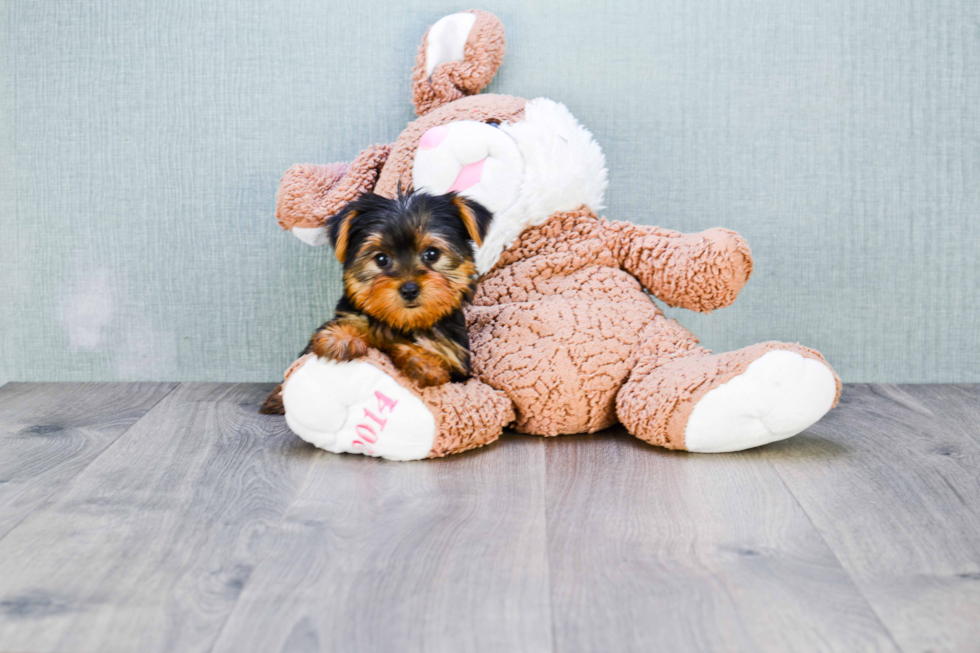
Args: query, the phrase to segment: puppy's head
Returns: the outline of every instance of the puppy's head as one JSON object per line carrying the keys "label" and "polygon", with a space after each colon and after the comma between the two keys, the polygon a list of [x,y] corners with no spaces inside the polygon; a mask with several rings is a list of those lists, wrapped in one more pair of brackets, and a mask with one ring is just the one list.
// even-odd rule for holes
{"label": "puppy's head", "polygon": [[368,193],[348,205],[328,223],[328,233],[338,258],[344,266],[344,280],[347,296],[359,310],[400,330],[409,331],[428,328],[461,306],[471,293],[477,276],[474,260],[474,247],[481,244],[493,216],[481,205],[453,193],[437,196],[416,192],[390,199]]}

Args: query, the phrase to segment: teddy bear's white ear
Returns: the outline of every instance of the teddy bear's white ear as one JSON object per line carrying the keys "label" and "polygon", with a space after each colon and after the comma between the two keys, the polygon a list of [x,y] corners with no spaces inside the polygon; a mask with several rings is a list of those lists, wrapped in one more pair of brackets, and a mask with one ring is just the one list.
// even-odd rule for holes
{"label": "teddy bear's white ear", "polygon": [[413,102],[419,115],[423,115],[442,105],[460,98],[477,93],[491,81],[502,61],[505,50],[503,26],[494,15],[483,11],[470,10],[442,17],[427,31],[417,55],[415,68],[413,72]]}
{"label": "teddy bear's white ear", "polygon": [[464,12],[449,15],[442,18],[431,27],[426,38],[425,57],[425,74],[428,78],[439,64],[451,62],[460,62],[464,60],[464,47],[476,20],[476,14]]}

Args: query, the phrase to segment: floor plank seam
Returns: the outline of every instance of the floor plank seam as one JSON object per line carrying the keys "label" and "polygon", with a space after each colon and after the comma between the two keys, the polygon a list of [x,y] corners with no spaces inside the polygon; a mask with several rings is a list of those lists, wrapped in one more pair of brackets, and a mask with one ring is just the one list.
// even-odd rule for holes
{"label": "floor plank seam", "polygon": [[[934,415],[946,427],[963,434],[966,438],[980,445],[980,427],[974,432],[969,429],[964,429],[961,425],[954,421],[950,421],[947,414],[940,411]],[[957,384],[950,384],[951,386],[970,394],[970,389],[974,384],[967,384],[963,385]],[[973,399],[972,394],[969,398]]]}
{"label": "floor plank seam", "polygon": [[767,454],[763,456],[766,462],[775,473],[780,482],[799,507],[821,540],[833,556],[838,565],[847,575],[861,598],[871,611],[879,625],[892,643],[897,651],[906,651],[899,644],[891,630],[884,622],[876,607],[868,598],[860,584],[849,571],[836,551],[818,527],[805,507],[791,488],[786,482],[776,465],[774,465]]}
{"label": "floor plank seam", "polygon": [[66,482],[60,487],[53,489],[34,510],[28,513],[0,537],[1,542],[20,527],[23,523],[33,516],[41,512],[51,505],[51,500],[56,494],[66,492],[72,485],[76,479],[113,447],[138,424],[157,408],[161,402],[171,395],[182,383],[177,382],[168,390],[162,394],[160,398],[149,407],[145,413],[124,430],[100,452],[84,465]]}
{"label": "floor plank seam", "polygon": [[393,650],[502,650],[565,653],[582,650],[872,650],[876,651],[973,650],[978,637],[980,504],[974,464],[980,454],[980,385],[848,384],[841,411],[793,441],[726,457],[655,450],[618,429],[595,436],[544,438],[508,433],[497,446],[449,460],[405,464],[326,452],[298,440],[281,420],[254,413],[270,384],[175,383],[0,386],[3,415],[0,455],[0,497],[29,498],[0,515],[0,650],[200,650]]}
{"label": "floor plank seam", "polygon": [[[270,545],[269,550],[256,561],[251,572],[243,584],[231,608],[225,617],[216,635],[207,650],[211,653],[220,641],[232,617],[235,613],[238,605],[247,591],[256,571],[260,569],[273,554],[275,547]],[[302,482],[298,484],[293,498],[285,508],[276,525],[276,533],[281,532],[282,526],[301,495],[303,490],[308,484],[314,470],[316,462],[322,458],[325,452],[317,449],[311,460]]]}
{"label": "floor plank seam", "polygon": [[542,487],[543,492],[542,509],[544,519],[545,571],[548,590],[548,610],[550,625],[551,647],[552,653],[558,653],[558,644],[556,634],[556,616],[554,608],[554,589],[551,571],[550,539],[551,535],[549,527],[548,490],[548,445],[545,438],[539,438],[539,442],[542,449],[541,461]]}

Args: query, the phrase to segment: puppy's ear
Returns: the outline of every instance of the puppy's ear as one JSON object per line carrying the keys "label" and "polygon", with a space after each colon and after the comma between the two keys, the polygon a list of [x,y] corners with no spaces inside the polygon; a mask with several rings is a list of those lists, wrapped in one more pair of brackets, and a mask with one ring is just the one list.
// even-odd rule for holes
{"label": "puppy's ear", "polygon": [[349,242],[349,234],[351,222],[357,216],[358,210],[348,204],[341,212],[330,218],[327,224],[328,235],[331,243],[335,251],[335,255],[342,265],[345,261]]}
{"label": "puppy's ear", "polygon": [[475,201],[455,194],[451,200],[457,209],[471,240],[475,242],[477,246],[481,246],[493,217],[491,213],[481,204]]}

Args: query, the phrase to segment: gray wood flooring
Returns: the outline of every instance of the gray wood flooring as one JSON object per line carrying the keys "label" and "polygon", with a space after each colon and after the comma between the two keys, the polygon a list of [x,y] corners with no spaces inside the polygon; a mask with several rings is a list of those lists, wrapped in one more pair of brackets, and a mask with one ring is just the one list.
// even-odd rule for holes
{"label": "gray wood flooring", "polygon": [[840,407],[797,438],[740,454],[701,456],[657,450],[615,429],[600,434],[547,439],[510,435],[489,448],[437,461],[398,463],[320,452],[291,435],[280,418],[257,415],[255,408],[272,386],[248,384],[9,384],[0,388],[0,652],[483,651],[980,651],[980,386],[847,386]]}

